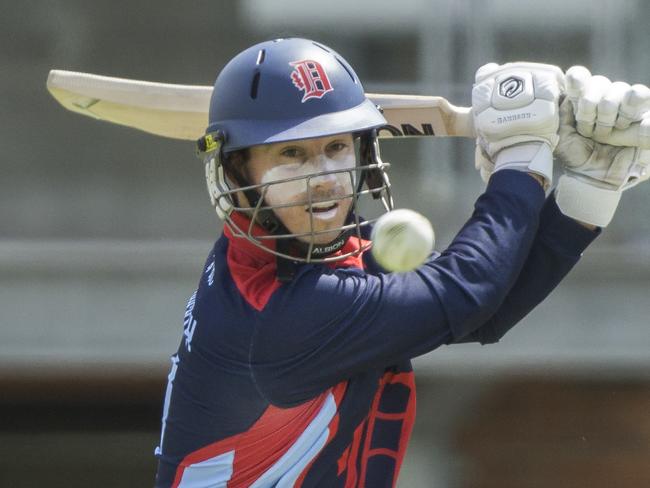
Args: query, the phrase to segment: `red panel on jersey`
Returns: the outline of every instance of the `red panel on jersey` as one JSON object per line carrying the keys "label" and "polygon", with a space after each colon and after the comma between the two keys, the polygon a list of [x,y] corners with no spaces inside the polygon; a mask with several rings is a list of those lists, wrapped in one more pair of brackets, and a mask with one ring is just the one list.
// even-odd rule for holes
{"label": "red panel on jersey", "polygon": [[[230,243],[227,254],[227,263],[233,279],[238,289],[246,301],[254,308],[259,311],[263,309],[275,290],[281,286],[276,274],[277,269],[275,256],[244,238],[235,236],[227,224],[224,228],[224,233],[228,238]],[[357,251],[369,242],[355,237],[350,237],[343,246],[334,256]],[[348,257],[343,260],[329,263],[331,267],[354,267],[363,268],[362,254]],[[240,229],[247,230],[250,225],[250,219],[234,211],[231,218]],[[269,235],[260,226],[254,225],[252,231],[253,236]],[[269,241],[269,249],[274,250],[274,241]]]}
{"label": "red panel on jersey", "polygon": [[[243,488],[249,486],[279,460],[296,441],[319,413],[327,396],[331,394],[338,405],[348,383],[343,382],[315,398],[296,407],[284,409],[270,406],[248,431],[206,446],[186,456],[179,465],[172,487],[178,487],[182,479],[185,469],[192,465],[235,450],[232,476],[228,483],[231,488]],[[328,427],[330,431],[328,441],[335,433],[338,420],[336,415]]]}

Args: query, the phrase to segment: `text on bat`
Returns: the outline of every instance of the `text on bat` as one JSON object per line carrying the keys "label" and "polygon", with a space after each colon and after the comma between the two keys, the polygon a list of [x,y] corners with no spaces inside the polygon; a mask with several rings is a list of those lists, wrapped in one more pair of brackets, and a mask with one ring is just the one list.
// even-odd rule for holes
{"label": "text on bat", "polygon": [[420,125],[420,130],[411,124],[402,124],[398,127],[393,125],[385,125],[378,129],[378,135],[381,135],[382,131],[387,131],[392,137],[409,136],[435,136],[432,124],[424,123]]}

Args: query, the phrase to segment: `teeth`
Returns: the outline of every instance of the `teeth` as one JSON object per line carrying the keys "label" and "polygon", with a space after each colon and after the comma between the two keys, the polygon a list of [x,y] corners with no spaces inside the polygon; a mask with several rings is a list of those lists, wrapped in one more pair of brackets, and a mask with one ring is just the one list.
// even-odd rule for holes
{"label": "teeth", "polygon": [[310,212],[314,219],[323,220],[330,220],[337,216],[339,212],[338,205],[334,205],[329,207],[323,208],[312,208],[311,212]]}
{"label": "teeth", "polygon": [[[336,201],[326,201],[324,202],[313,203],[311,208],[320,209],[326,209],[332,207],[333,207],[338,204],[337,203]],[[310,206],[305,207],[308,209],[309,207]]]}

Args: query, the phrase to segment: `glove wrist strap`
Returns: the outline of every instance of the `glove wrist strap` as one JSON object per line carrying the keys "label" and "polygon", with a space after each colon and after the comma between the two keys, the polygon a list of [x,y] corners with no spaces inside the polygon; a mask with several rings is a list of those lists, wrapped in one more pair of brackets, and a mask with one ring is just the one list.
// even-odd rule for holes
{"label": "glove wrist strap", "polygon": [[541,142],[530,142],[507,147],[503,149],[497,154],[495,162],[495,171],[506,169],[513,169],[537,174],[543,177],[545,181],[545,189],[549,188],[552,182],[553,168],[553,156],[551,148],[547,143]]}
{"label": "glove wrist strap", "polygon": [[598,187],[574,175],[565,174],[560,177],[556,190],[556,203],[563,214],[576,220],[601,227],[606,227],[612,219],[620,200],[622,191],[620,190]]}

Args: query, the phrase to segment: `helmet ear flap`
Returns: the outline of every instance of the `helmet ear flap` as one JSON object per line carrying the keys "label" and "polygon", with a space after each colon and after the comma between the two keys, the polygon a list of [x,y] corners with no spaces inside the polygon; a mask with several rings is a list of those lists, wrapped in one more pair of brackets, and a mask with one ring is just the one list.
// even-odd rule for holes
{"label": "helmet ear flap", "polygon": [[225,135],[221,130],[214,133],[208,133],[197,140],[197,156],[204,161],[205,167],[205,174],[207,187],[211,202],[219,217],[223,220],[227,218],[233,210],[234,204],[232,197],[232,190],[228,183],[223,164],[223,156],[222,149],[225,139]]}
{"label": "helmet ear flap", "polygon": [[[248,157],[247,149],[242,149],[225,155],[222,148],[225,141],[225,135],[221,130],[205,135],[197,141],[197,155],[204,160],[206,181],[211,201],[219,217],[223,220],[229,222],[232,212],[236,209],[240,210],[237,192],[241,191],[248,201],[248,205],[253,212],[253,216],[257,223],[270,233],[288,234],[289,232],[272,210],[258,207],[266,207],[260,194],[251,188],[251,184],[238,166],[247,161]],[[235,153],[240,153],[240,160],[234,161],[232,157]]]}
{"label": "helmet ear flap", "polygon": [[205,174],[207,187],[209,196],[213,207],[217,206],[218,192],[216,191],[217,181],[217,165],[213,157],[205,161]]}
{"label": "helmet ear flap", "polygon": [[220,219],[225,220],[233,210],[236,203],[232,198],[236,196],[231,191],[226,178],[223,165],[219,163],[216,156],[205,159],[205,170],[206,182],[211,202]]}

